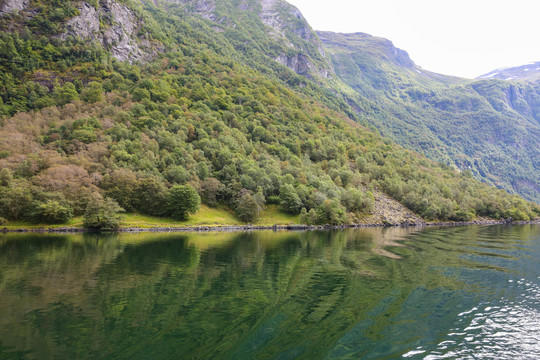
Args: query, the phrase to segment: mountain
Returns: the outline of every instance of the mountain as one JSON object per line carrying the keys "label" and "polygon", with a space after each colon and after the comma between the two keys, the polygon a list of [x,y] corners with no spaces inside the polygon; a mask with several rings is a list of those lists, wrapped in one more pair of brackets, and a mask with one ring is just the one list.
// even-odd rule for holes
{"label": "mountain", "polygon": [[532,62],[525,65],[514,67],[501,68],[490,72],[486,74],[479,76],[478,79],[495,79],[504,80],[527,81],[540,80],[540,62]]}
{"label": "mountain", "polygon": [[[425,72],[386,42],[372,49],[379,58],[365,68],[364,84],[373,84],[372,88],[348,85],[340,78],[347,68],[328,56],[323,43],[295,7],[278,0],[174,0],[146,2],[136,0],[50,1],[3,0],[0,23],[0,221],[64,222],[75,216],[104,219],[119,211],[118,204],[127,211],[156,216],[186,216],[186,203],[194,211],[200,198],[206,206],[233,211],[240,220],[253,223],[266,206],[277,207],[306,223],[337,224],[361,221],[376,215],[378,222],[417,222],[416,218],[462,221],[480,217],[530,219],[540,214],[539,206],[474,180],[470,171],[458,171],[445,164],[438,164],[381,136],[374,127],[412,109],[418,112],[417,124],[424,129],[410,144],[445,144],[425,123],[420,107],[403,107],[387,94],[402,95],[395,78],[428,81],[416,89],[407,86],[405,95],[419,99],[430,98],[431,86],[457,86],[458,80]],[[452,99],[440,106],[452,106]]]}
{"label": "mountain", "polygon": [[[328,32],[317,32],[331,57],[337,77],[349,86],[366,102],[370,102],[370,109],[356,107],[359,114],[364,113],[370,123],[384,135],[404,146],[422,153],[431,158],[456,167],[461,170],[471,170],[477,178],[511,192],[520,194],[532,200],[540,201],[540,83],[518,83],[487,79],[474,81],[441,75],[427,71],[414,64],[405,52],[396,48],[387,40],[364,34],[339,34]],[[356,100],[349,100],[350,105],[355,107]]]}

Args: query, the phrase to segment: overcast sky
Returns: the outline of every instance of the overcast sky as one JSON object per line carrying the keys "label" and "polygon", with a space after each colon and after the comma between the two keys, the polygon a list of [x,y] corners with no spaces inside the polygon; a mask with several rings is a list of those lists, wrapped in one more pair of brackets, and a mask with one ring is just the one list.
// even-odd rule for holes
{"label": "overcast sky", "polygon": [[286,0],[298,7],[314,29],[338,32],[362,32],[389,39],[398,47],[408,52],[413,61],[424,69],[445,74],[473,78],[501,67],[517,66],[540,60],[540,0],[366,0]]}

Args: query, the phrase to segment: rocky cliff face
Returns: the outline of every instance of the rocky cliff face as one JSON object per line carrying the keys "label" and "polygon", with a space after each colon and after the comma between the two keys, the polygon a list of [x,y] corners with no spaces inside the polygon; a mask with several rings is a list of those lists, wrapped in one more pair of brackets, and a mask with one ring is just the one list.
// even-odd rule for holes
{"label": "rocky cliff face", "polygon": [[60,36],[63,40],[69,36],[98,41],[105,47],[110,49],[112,53],[118,60],[131,62],[138,61],[149,61],[152,57],[152,50],[149,42],[137,38],[137,30],[140,25],[140,21],[135,16],[131,10],[124,5],[112,0],[101,1],[100,5],[97,9],[85,1],[81,3],[79,9],[79,15],[69,20],[66,25],[66,31]]}
{"label": "rocky cliff face", "polygon": [[[297,54],[292,55],[283,53],[274,58],[274,60],[286,66],[301,75],[309,75],[314,73],[323,78],[327,78],[333,70],[329,60],[323,48],[321,41],[297,8],[281,0],[261,0],[261,9],[259,12],[259,17],[266,26],[272,29],[270,33],[276,39],[280,38],[284,39],[289,47],[301,51]],[[325,60],[328,66],[317,66],[310,59],[309,50],[316,51],[318,56]],[[289,37],[295,37],[301,39],[303,44],[299,46],[294,44]],[[312,46],[312,50],[307,48]]]}
{"label": "rocky cliff face", "polygon": [[28,6],[29,2],[29,0],[2,0],[4,1],[0,1],[0,15],[5,14],[9,14],[15,12],[17,12],[23,10]]}
{"label": "rocky cliff face", "polygon": [[[70,1],[71,5],[76,6],[79,13],[74,17],[56,22],[55,30],[47,35],[65,40],[69,37],[75,37],[90,41],[98,42],[111,52],[118,60],[131,62],[138,61],[147,61],[151,60],[160,47],[147,40],[140,38],[137,33],[142,24],[142,20],[137,18],[134,12],[118,0],[100,0],[97,6],[85,1]],[[20,17],[12,17],[6,22],[5,29],[13,30],[19,28],[21,24],[30,22],[43,11],[39,2],[27,0],[0,0],[0,17],[9,18],[12,14],[19,13]]]}

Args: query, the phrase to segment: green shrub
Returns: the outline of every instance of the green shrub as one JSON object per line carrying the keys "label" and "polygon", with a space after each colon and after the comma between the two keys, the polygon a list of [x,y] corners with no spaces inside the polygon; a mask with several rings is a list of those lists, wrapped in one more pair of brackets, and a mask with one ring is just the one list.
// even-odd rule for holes
{"label": "green shrub", "polygon": [[192,187],[188,185],[184,186],[180,185],[176,185],[170,189],[167,201],[167,205],[168,215],[177,220],[184,220],[188,219],[189,214],[193,214],[199,209],[200,203],[200,198],[196,190]]}
{"label": "green shrub", "polygon": [[243,221],[248,223],[255,222],[259,219],[260,207],[256,200],[249,192],[245,192],[238,200],[235,209],[237,216]]}
{"label": "green shrub", "polygon": [[99,196],[94,195],[89,202],[83,217],[83,224],[85,228],[109,230],[114,230],[119,229],[122,217],[120,213],[125,210],[119,206],[117,202],[110,198],[106,198],[104,199]]}
{"label": "green shrub", "polygon": [[60,202],[53,200],[48,200],[47,202],[41,203],[36,204],[34,211],[33,210],[32,220],[38,222],[54,224],[59,223],[65,223],[73,217],[73,209],[66,205],[61,204]]}

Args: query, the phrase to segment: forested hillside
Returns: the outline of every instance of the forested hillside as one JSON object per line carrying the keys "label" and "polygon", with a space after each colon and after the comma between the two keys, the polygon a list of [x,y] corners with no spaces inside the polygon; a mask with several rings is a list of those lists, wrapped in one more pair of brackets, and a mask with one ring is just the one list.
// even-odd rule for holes
{"label": "forested hillside", "polygon": [[428,220],[469,220],[479,216],[528,220],[539,215],[538,206],[474,180],[470,172],[458,172],[398,146],[354,121],[366,121],[367,116],[357,117],[341,93],[333,93],[325,84],[333,82],[333,71],[319,47],[318,39],[293,6],[276,1],[240,1],[229,7],[227,2],[157,2],[150,4],[137,1],[26,1],[6,0],[1,4],[0,65],[1,111],[0,144],[0,213],[1,221],[22,219],[52,223],[65,221],[77,215],[118,213],[121,207],[127,211],[183,219],[196,210],[199,200],[210,206],[227,205],[244,222],[256,221],[259,211],[269,204],[278,204],[285,213],[300,214],[304,223],[341,224],[355,221],[376,207],[373,193],[381,190]]}
{"label": "forested hillside", "polygon": [[[469,80],[455,78],[429,72],[415,65],[404,51],[395,48],[390,41],[365,34],[339,34],[327,32],[318,32],[320,37],[331,56],[337,76],[352,88],[363,98],[371,101],[374,106],[367,112],[371,124],[375,125],[380,132],[406,147],[420,152],[435,160],[456,166],[462,170],[471,170],[476,177],[488,183],[539,202],[540,195],[540,82],[511,82],[491,79]],[[365,113],[365,109],[359,109],[358,113]],[[349,102],[354,106],[355,100]]]}

